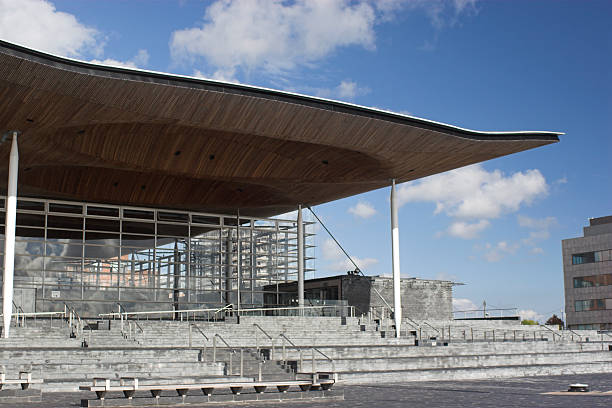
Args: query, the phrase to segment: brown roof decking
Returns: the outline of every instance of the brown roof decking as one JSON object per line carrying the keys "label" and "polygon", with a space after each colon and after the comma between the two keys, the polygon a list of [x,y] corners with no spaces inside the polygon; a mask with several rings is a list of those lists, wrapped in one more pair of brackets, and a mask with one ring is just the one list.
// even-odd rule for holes
{"label": "brown roof decking", "polygon": [[[108,67],[61,58],[0,41],[0,126],[3,131],[20,129],[19,194],[85,201],[223,212],[234,212],[237,207],[246,215],[270,216],[294,209],[297,204],[314,205],[361,193],[389,185],[391,177],[403,182],[559,141],[557,132],[477,132],[424,120],[343,103],[264,89],[137,70]],[[0,192],[6,191],[10,142],[0,146]]]}

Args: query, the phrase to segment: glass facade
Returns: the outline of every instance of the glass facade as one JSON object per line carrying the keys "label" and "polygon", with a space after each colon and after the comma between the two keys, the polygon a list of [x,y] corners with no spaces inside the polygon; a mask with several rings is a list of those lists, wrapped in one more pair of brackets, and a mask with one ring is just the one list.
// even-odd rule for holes
{"label": "glass facade", "polygon": [[[264,292],[279,300],[278,284],[297,280],[297,226],[294,220],[252,218],[227,215],[58,201],[29,198],[18,199],[15,259],[15,297],[26,311],[63,310],[65,302],[76,307],[83,316],[91,316],[117,309],[117,301],[128,311],[167,310],[220,307],[229,303],[237,304],[239,291],[241,307],[262,307]],[[305,272],[307,278],[312,277],[314,260],[312,223],[305,221]],[[5,199],[0,197],[0,268],[3,268]]]}

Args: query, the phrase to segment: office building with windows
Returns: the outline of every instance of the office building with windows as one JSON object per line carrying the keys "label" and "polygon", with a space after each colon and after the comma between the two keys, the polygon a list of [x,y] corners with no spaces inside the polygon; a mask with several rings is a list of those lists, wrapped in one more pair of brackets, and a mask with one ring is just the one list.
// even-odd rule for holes
{"label": "office building with windows", "polygon": [[584,237],[562,240],[565,295],[566,323],[570,329],[589,329],[608,330],[612,329],[612,216],[589,219],[589,226],[584,227]]}

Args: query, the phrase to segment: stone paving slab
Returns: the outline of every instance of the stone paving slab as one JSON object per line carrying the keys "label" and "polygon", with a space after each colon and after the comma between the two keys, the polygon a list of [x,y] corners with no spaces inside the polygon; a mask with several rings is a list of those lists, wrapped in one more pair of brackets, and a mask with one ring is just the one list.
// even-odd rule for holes
{"label": "stone paving slab", "polygon": [[[563,408],[569,407],[592,408],[612,408],[612,396],[594,395],[588,393],[551,395],[545,393],[566,391],[571,383],[588,383],[592,391],[606,392],[612,390],[612,373],[607,374],[594,374],[485,380],[429,382],[393,383],[370,385],[348,385],[343,387],[345,399],[341,401],[302,401],[273,402],[263,401],[255,403],[245,401],[235,405],[247,408],[276,407],[299,408],[305,407],[322,408],[364,408],[368,407],[402,408],[406,407],[451,408],[477,407],[482,408],[514,407]],[[43,395],[43,401],[39,403],[26,403],[17,405],[23,408],[50,408],[79,407],[83,393],[48,393]],[[203,403],[201,407],[212,406]],[[0,407],[11,406],[0,404]]]}

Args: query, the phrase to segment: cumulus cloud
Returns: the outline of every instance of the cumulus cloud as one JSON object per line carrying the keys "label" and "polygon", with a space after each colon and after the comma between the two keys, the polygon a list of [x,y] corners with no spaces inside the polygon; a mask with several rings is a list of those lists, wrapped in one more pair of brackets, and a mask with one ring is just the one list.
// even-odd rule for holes
{"label": "cumulus cloud", "polygon": [[432,202],[436,205],[434,214],[444,213],[455,219],[447,231],[449,235],[468,239],[477,237],[479,232],[487,228],[490,224],[487,220],[497,218],[504,214],[518,211],[523,205],[529,205],[537,198],[546,196],[548,192],[548,185],[543,175],[536,169],[519,172],[508,175],[499,170],[487,171],[480,164],[476,164],[401,185],[398,189],[398,198],[400,206],[412,202]]}
{"label": "cumulus cloud", "polygon": [[499,170],[487,171],[480,164],[476,164],[429,177],[419,181],[410,182],[403,185],[398,189],[399,205],[411,202],[436,202],[435,214],[443,212],[450,216],[467,219],[488,218],[497,218],[504,213],[516,212],[522,205],[531,204],[534,199],[547,195],[548,191],[548,186],[543,175],[536,169],[519,172],[507,176]]}
{"label": "cumulus cloud", "polygon": [[449,227],[446,232],[447,235],[464,239],[469,239],[476,238],[480,232],[490,226],[490,222],[487,220],[479,220],[481,221],[470,223],[471,222],[459,221],[453,222]]}
{"label": "cumulus cloud", "polygon": [[115,59],[109,58],[102,60],[94,59],[89,62],[93,62],[91,63],[113,66],[125,68],[141,68],[147,65],[149,59],[149,55],[147,51],[141,48],[134,57],[126,61],[120,61]]}
{"label": "cumulus cloud", "polygon": [[347,211],[357,217],[366,219],[371,217],[378,213],[376,210],[369,202],[363,201],[359,201],[357,204],[349,208]]}
{"label": "cumulus cloud", "polygon": [[104,44],[101,34],[95,28],[82,24],[73,14],[57,11],[55,7],[51,2],[43,0],[0,0],[0,37],[1,39],[62,56],[77,57],[84,55],[101,55]]}
{"label": "cumulus cloud", "polygon": [[517,220],[519,226],[530,229],[529,235],[525,238],[522,239],[522,243],[527,246],[533,247],[530,252],[535,255],[541,254],[545,251],[541,248],[535,246],[540,242],[546,240],[550,237],[549,229],[558,225],[558,221],[555,217],[549,216],[541,219],[526,217],[528,216],[518,215]]}
{"label": "cumulus cloud", "polygon": [[374,24],[375,20],[375,8],[367,2],[333,1],[320,0],[316,1],[298,0],[292,3],[264,0],[218,0],[206,9],[204,20],[199,26],[178,30],[172,33],[170,47],[173,58],[178,61],[191,60],[203,57],[214,69],[231,70],[239,67],[247,72],[254,69],[275,73],[291,70],[299,66],[313,64],[341,47],[358,46],[373,50],[375,42]]}
{"label": "cumulus cloud", "polygon": [[519,315],[522,321],[523,320],[527,319],[528,320],[533,320],[537,322],[539,322],[544,319],[544,316],[536,311],[528,309],[526,310],[519,310]]}
{"label": "cumulus cloud", "polygon": [[478,310],[479,308],[474,302],[469,299],[465,298],[454,298],[453,297],[452,302],[453,311],[459,311]]}
{"label": "cumulus cloud", "polygon": [[[350,261],[332,239],[326,239],[321,247],[322,258],[327,261],[327,268],[333,271],[340,272],[344,272],[355,269],[354,265]],[[366,271],[370,267],[378,263],[378,259],[374,258],[360,258],[353,256],[351,257],[362,271]]]}
{"label": "cumulus cloud", "polygon": [[484,245],[485,253],[483,254],[483,258],[490,262],[498,262],[503,259],[507,255],[514,254],[520,249],[520,244],[516,243],[510,243],[506,241],[499,241],[496,245],[492,245],[488,243]]}

